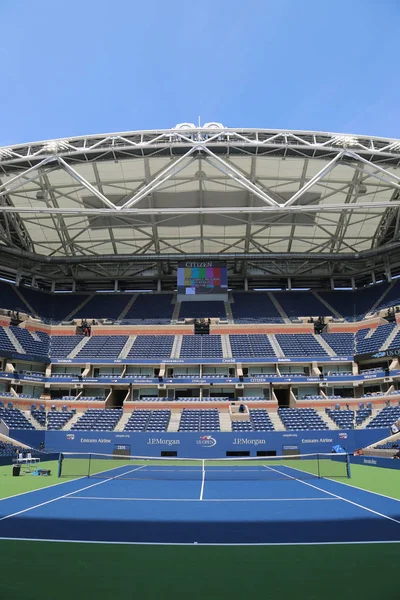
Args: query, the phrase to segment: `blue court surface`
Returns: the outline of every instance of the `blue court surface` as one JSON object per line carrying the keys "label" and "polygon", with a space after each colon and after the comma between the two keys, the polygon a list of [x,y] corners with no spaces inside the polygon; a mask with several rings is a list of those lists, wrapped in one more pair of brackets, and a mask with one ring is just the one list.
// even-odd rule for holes
{"label": "blue court surface", "polygon": [[96,542],[177,544],[289,544],[371,542],[400,542],[400,501],[348,485],[346,479],[336,480],[311,477],[306,478],[294,467],[288,466],[232,468],[211,467],[202,472],[192,467],[134,467],[130,465],[113,468],[112,475],[107,474],[64,481],[53,486],[0,500],[0,538]]}

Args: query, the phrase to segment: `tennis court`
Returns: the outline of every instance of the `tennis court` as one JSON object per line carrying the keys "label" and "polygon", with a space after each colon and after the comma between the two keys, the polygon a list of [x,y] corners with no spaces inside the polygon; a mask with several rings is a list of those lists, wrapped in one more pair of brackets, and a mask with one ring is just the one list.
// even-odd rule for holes
{"label": "tennis court", "polygon": [[276,457],[246,460],[205,461],[148,459],[86,455],[64,455],[58,484],[5,499],[0,502],[0,538],[9,539],[156,544],[316,544],[400,542],[400,500],[348,485],[348,464],[344,458],[320,455],[298,460]]}

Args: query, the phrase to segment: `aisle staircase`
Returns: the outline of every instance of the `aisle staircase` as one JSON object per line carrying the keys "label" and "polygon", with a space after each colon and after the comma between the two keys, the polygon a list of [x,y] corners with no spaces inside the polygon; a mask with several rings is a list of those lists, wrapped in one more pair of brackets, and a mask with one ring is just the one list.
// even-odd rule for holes
{"label": "aisle staircase", "polygon": [[122,432],[124,429],[132,413],[130,412],[125,411],[114,429],[115,432]]}
{"label": "aisle staircase", "polygon": [[181,409],[171,409],[171,415],[167,430],[167,432],[177,432],[179,428],[179,426],[181,415]]}
{"label": "aisle staircase", "polygon": [[229,411],[224,411],[220,410],[219,413],[220,424],[220,428],[221,432],[231,432],[232,430],[232,424],[230,416]]}

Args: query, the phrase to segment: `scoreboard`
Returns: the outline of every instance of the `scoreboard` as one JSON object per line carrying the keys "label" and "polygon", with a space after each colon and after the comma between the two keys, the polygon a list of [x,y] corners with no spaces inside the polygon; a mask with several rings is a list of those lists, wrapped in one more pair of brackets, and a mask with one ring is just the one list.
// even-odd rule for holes
{"label": "scoreboard", "polygon": [[227,273],[227,267],[225,262],[206,261],[202,262],[187,261],[178,263],[178,275],[177,288],[178,294],[188,296],[196,296],[216,294],[227,294],[228,290]]}

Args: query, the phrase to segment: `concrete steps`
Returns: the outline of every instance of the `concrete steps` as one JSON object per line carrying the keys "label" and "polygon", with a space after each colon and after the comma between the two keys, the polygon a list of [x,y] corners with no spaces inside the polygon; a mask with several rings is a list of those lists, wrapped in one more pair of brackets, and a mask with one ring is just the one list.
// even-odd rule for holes
{"label": "concrete steps", "polygon": [[124,412],[121,418],[114,429],[115,432],[122,432],[128,421],[132,413],[130,412]]}
{"label": "concrete steps", "polygon": [[176,301],[171,319],[172,323],[176,323],[179,317],[180,308],[181,306],[181,302]]}
{"label": "concrete steps", "polygon": [[342,319],[343,317],[340,313],[335,310],[324,298],[322,298],[318,292],[312,292],[315,297],[326,307],[327,307],[331,315],[335,316],[337,318]]}
{"label": "concrete steps", "polygon": [[278,358],[282,358],[285,356],[275,336],[275,334],[267,334],[267,336],[275,353]]}
{"label": "concrete steps", "polygon": [[388,336],[383,344],[380,348],[380,352],[381,351],[388,349],[394,339],[400,330],[400,326],[396,324],[389,336]]}
{"label": "concrete steps", "polygon": [[3,329],[5,333],[13,345],[16,351],[17,352],[21,354],[26,354],[26,352],[13,332],[9,327],[3,327]]}
{"label": "concrete steps", "polygon": [[327,425],[331,430],[338,429],[339,429],[338,425],[333,421],[325,411],[325,409],[319,408],[321,409],[316,408],[315,410],[320,417]]}
{"label": "concrete steps", "polygon": [[119,314],[117,319],[118,321],[123,320],[133,304],[136,300],[138,296],[138,294],[134,294],[120,314]]}
{"label": "concrete steps", "polygon": [[84,336],[80,341],[69,354],[67,357],[68,358],[75,358],[76,356],[80,351],[88,342],[90,338],[89,336]]}
{"label": "concrete steps", "polygon": [[221,411],[220,409],[219,414],[220,424],[220,428],[221,432],[231,432],[232,430],[232,424],[229,412],[227,411]]}
{"label": "concrete steps", "polygon": [[364,429],[375,417],[382,409],[384,407],[379,407],[381,408],[372,408],[372,411],[370,416],[364,421],[360,425],[356,426],[356,429]]}
{"label": "concrete steps", "polygon": [[224,303],[226,315],[226,317],[229,323],[233,323],[234,322],[233,315],[230,302],[229,301]]}
{"label": "concrete steps", "polygon": [[22,411],[27,420],[38,430],[45,430],[46,428],[47,427],[42,425],[32,416],[30,411]]}
{"label": "concrete steps", "polygon": [[130,335],[127,340],[119,355],[118,354],[118,359],[125,358],[126,358],[134,343],[137,336],[135,335]]}
{"label": "concrete steps", "polygon": [[288,316],[283,309],[275,297],[272,292],[267,292],[268,295],[271,301],[274,305],[280,315],[285,323],[291,323],[291,322]]}
{"label": "concrete steps", "polygon": [[332,357],[337,355],[335,353],[333,350],[329,345],[322,337],[321,335],[317,335],[313,334],[314,339],[318,342],[327,353],[327,354]]}
{"label": "concrete steps", "polygon": [[72,319],[74,314],[75,314],[91,300],[94,296],[94,294],[90,294],[87,298],[82,301],[76,308],[63,319],[64,321],[68,321]]}
{"label": "concrete steps", "polygon": [[230,343],[230,339],[228,334],[225,334],[221,335],[221,342],[223,354],[223,358],[232,358],[232,352]]}
{"label": "concrete steps", "polygon": [[84,413],[82,412],[77,412],[66,424],[63,429],[64,430],[71,430],[71,428],[79,419]]}
{"label": "concrete steps", "polygon": [[286,430],[276,410],[268,410],[268,413],[275,430],[278,431],[286,431]]}
{"label": "concrete steps", "polygon": [[180,357],[180,353],[182,344],[183,336],[181,335],[175,335],[174,341],[171,352],[171,356],[169,356],[173,359],[176,359]]}
{"label": "concrete steps", "polygon": [[167,432],[177,432],[179,428],[179,426],[181,415],[181,410],[179,409],[172,409],[171,412],[171,416],[167,430]]}

